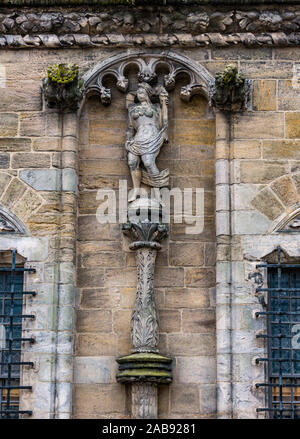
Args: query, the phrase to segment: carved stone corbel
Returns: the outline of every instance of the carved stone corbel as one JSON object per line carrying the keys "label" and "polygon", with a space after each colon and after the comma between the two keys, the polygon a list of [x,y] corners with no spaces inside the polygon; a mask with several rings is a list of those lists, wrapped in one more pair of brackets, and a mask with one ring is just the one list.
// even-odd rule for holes
{"label": "carved stone corbel", "polygon": [[58,108],[60,111],[65,110],[76,111],[79,107],[84,91],[84,85],[83,81],[79,76],[79,72],[78,67],[74,64],[55,64],[48,67],[48,74],[47,78],[44,78],[42,88],[47,105],[51,108]]}
{"label": "carved stone corbel", "polygon": [[230,112],[239,112],[245,110],[249,101],[251,88],[251,80],[244,78],[243,74],[238,71],[237,66],[228,64],[223,71],[216,73],[215,82],[211,89],[211,101],[212,105],[220,110]]}

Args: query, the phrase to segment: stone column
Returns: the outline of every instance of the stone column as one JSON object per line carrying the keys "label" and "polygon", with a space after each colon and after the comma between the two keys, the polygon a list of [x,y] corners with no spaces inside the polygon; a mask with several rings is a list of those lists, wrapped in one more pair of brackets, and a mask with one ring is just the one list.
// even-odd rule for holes
{"label": "stone column", "polygon": [[134,240],[129,248],[136,251],[137,275],[137,288],[136,299],[132,315],[131,326],[131,339],[133,347],[131,354],[117,359],[119,370],[116,381],[131,384],[131,404],[132,418],[139,419],[157,419],[157,384],[162,383],[170,383],[172,379],[171,365],[172,359],[159,354],[158,346],[159,336],[159,326],[154,294],[154,275],[156,255],[161,246],[160,241],[168,235],[168,227],[164,224],[145,221],[133,223],[129,222],[123,225],[123,232]]}

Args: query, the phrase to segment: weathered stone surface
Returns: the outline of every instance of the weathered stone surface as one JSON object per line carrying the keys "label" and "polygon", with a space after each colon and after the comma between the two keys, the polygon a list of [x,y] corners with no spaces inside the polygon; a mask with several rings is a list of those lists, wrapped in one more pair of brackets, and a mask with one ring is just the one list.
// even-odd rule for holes
{"label": "weathered stone surface", "polygon": [[[107,309],[119,306],[120,302],[120,292],[118,288],[111,288],[107,289],[103,288],[98,288],[94,289],[83,289],[81,296],[81,303],[82,307],[95,309],[96,308],[102,308]],[[133,290],[134,294],[135,296],[135,290]]]}
{"label": "weathered stone surface", "polygon": [[268,62],[266,61],[257,61],[254,63],[250,61],[249,62],[245,62],[241,61],[241,70],[247,78],[253,78],[258,79],[256,78],[267,79],[282,79],[291,78],[293,74],[293,66],[291,62],[279,61]]}
{"label": "weathered stone surface", "polygon": [[30,113],[21,113],[20,118],[20,135],[23,136],[31,137],[36,136],[43,136],[45,132],[45,117],[43,113],[34,113],[28,112]]}
{"label": "weathered stone surface", "polygon": [[98,241],[109,240],[107,241],[119,239],[120,235],[120,229],[119,224],[100,224],[96,219],[95,215],[86,215],[78,217],[78,224],[79,240],[83,241],[84,240],[90,241],[92,237],[94,241]]}
{"label": "weathered stone surface", "polygon": [[263,158],[270,159],[278,159],[282,160],[291,159],[300,159],[300,150],[298,141],[292,140],[279,140],[269,141],[265,140],[262,144],[262,150]]}
{"label": "weathered stone surface", "polygon": [[82,417],[86,417],[92,414],[98,416],[113,413],[121,413],[124,411],[125,399],[125,387],[120,384],[81,384],[75,385],[74,403],[75,411],[74,415],[81,415]]}
{"label": "weathered stone surface", "polygon": [[247,160],[241,162],[240,167],[241,182],[246,183],[257,183],[261,184],[270,182],[276,178],[286,173],[287,173],[287,164],[279,162],[263,161],[245,161]]}
{"label": "weathered stone surface", "polygon": [[184,355],[190,355],[194,356],[201,355],[215,355],[215,335],[207,333],[196,334],[195,332],[190,334],[169,334],[168,338],[169,344],[169,349],[172,354],[181,356]]}
{"label": "weathered stone surface", "polygon": [[45,168],[50,167],[50,157],[48,154],[40,153],[14,153],[12,157],[12,168]]}
{"label": "weathered stone surface", "polygon": [[211,415],[216,416],[217,409],[216,386],[212,385],[201,385],[200,390],[200,405],[201,413],[204,415]]}
{"label": "weathered stone surface", "polygon": [[128,286],[135,286],[136,284],[136,271],[134,268],[130,269],[108,268],[110,269],[106,269],[105,276],[104,286],[107,287],[124,286],[124,284]]}
{"label": "weathered stone surface", "polygon": [[297,189],[297,192],[300,193],[300,176],[298,173],[297,175],[293,175],[292,178]]}
{"label": "weathered stone surface", "polygon": [[233,213],[233,233],[239,235],[245,235],[252,234],[257,235],[266,233],[270,226],[271,221],[265,216],[258,212],[254,211],[237,211]]}
{"label": "weathered stone surface", "polygon": [[23,219],[28,218],[42,203],[42,198],[30,190],[28,190],[23,197],[14,207],[14,213],[18,216]]}
{"label": "weathered stone surface", "polygon": [[209,268],[187,268],[185,271],[185,283],[187,286],[194,287],[209,287],[214,286],[215,282],[215,273],[214,269]]}
{"label": "weathered stone surface", "polygon": [[279,80],[278,83],[278,109],[286,111],[295,111],[299,110],[300,104],[299,89],[294,87],[293,81],[289,80]]}
{"label": "weathered stone surface", "polygon": [[18,201],[21,198],[24,193],[26,189],[26,187],[21,181],[16,178],[14,178],[10,183],[1,199],[2,204],[3,204],[9,208],[13,206],[17,200]]}
{"label": "weathered stone surface", "polygon": [[113,327],[114,333],[119,334],[131,333],[130,332],[130,327],[132,311],[130,310],[118,310],[120,311],[115,311],[113,314]]}
{"label": "weathered stone surface", "polygon": [[99,356],[104,355],[113,356],[117,354],[117,338],[115,334],[109,333],[100,333],[95,332],[91,333],[82,333],[77,335],[76,346],[76,354],[80,356]]}
{"label": "weathered stone surface", "polygon": [[199,404],[199,389],[197,386],[189,385],[184,385],[176,384],[171,387],[171,413],[188,413],[192,414],[195,413],[199,413],[200,409]]}
{"label": "weathered stone surface", "polygon": [[36,190],[41,191],[59,191],[61,187],[60,171],[56,169],[37,169],[35,170],[31,169],[29,170],[21,170],[19,175],[21,180],[22,180]]}
{"label": "weathered stone surface", "polygon": [[113,357],[75,357],[74,368],[74,382],[77,384],[107,384],[111,382],[111,370],[113,367],[115,362]]}
{"label": "weathered stone surface", "polygon": [[0,154],[0,168],[5,169],[9,168],[10,162],[10,155],[8,154]]}
{"label": "weathered stone surface", "polygon": [[90,144],[111,145],[124,145],[125,141],[126,124],[125,124],[124,120],[112,120],[108,121],[100,120],[102,121],[92,120],[90,123]]}
{"label": "weathered stone surface", "polygon": [[179,311],[177,310],[160,310],[159,313],[160,330],[161,332],[172,333],[176,333],[181,331],[181,315]]}
{"label": "weathered stone surface", "polygon": [[3,137],[9,136],[12,137],[17,135],[18,125],[18,115],[13,113],[1,113],[0,116],[0,136]]}
{"label": "weathered stone surface", "polygon": [[160,267],[156,267],[155,274],[154,285],[157,287],[166,287],[179,286],[183,286],[184,278],[184,273],[183,268],[178,268]]}
{"label": "weathered stone surface", "polygon": [[[176,139],[177,144],[186,145],[195,145],[199,144],[199,139],[201,139],[201,143],[205,145],[213,145],[215,141],[215,125],[214,120],[199,120],[195,121],[191,120],[185,120],[181,119],[183,120],[178,120],[174,127],[174,139]],[[173,140],[171,137],[171,141]]]}
{"label": "weathered stone surface", "polygon": [[16,138],[0,138],[0,150],[4,152],[10,152],[17,151],[15,152],[22,151],[30,151],[30,147],[31,143],[30,139]]}
{"label": "weathered stone surface", "polygon": [[173,287],[175,288],[167,288],[165,295],[165,306],[168,308],[192,308],[190,309],[197,308],[207,308],[209,305],[209,298],[207,290],[204,287],[203,289],[199,288],[179,288]]}
{"label": "weathered stone surface", "polygon": [[260,158],[261,153],[260,142],[261,141],[255,140],[234,140],[232,143],[232,158],[239,159],[251,159]]}
{"label": "weathered stone surface", "polygon": [[212,356],[183,357],[179,356],[177,359],[176,378],[178,378],[178,382],[184,384],[186,383],[191,384],[191,383],[196,384],[208,383],[212,384],[215,383],[216,377],[216,359]]}
{"label": "weathered stone surface", "polygon": [[188,333],[205,333],[210,331],[214,332],[216,322],[215,317],[215,310],[205,309],[203,310],[184,310],[182,316],[182,326],[183,332]]}
{"label": "weathered stone surface", "polygon": [[286,129],[286,134],[287,138],[300,138],[300,112],[287,112],[289,113],[285,113]]}
{"label": "weathered stone surface", "polygon": [[6,187],[10,181],[12,177],[10,175],[3,172],[0,172],[0,184],[1,192],[4,193]]}
{"label": "weathered stone surface", "polygon": [[112,330],[112,316],[110,311],[104,310],[78,310],[76,317],[76,327],[78,332],[100,332],[104,333],[106,332],[110,333]]}
{"label": "weathered stone surface", "polygon": [[99,267],[95,268],[79,268],[78,271],[78,287],[99,287],[103,286],[104,282],[104,272],[103,268]]}
{"label": "weathered stone surface", "polygon": [[283,207],[279,200],[269,188],[265,188],[257,194],[251,202],[252,205],[271,220],[275,219],[282,213]]}
{"label": "weathered stone surface", "polygon": [[234,123],[235,137],[238,139],[267,139],[280,138],[284,137],[284,117],[283,113],[258,113],[254,112],[241,115],[234,116]]}
{"label": "weathered stone surface", "polygon": [[253,106],[254,110],[263,111],[276,111],[277,107],[276,97],[276,90],[277,84],[275,80],[259,80],[261,81],[255,80],[253,87]]}
{"label": "weathered stone surface", "polygon": [[169,250],[170,254],[169,255],[170,266],[199,266],[203,265],[204,261],[204,245],[193,243],[170,243]]}
{"label": "weathered stone surface", "polygon": [[37,151],[59,151],[61,147],[61,142],[60,138],[50,137],[39,137],[41,138],[33,139],[33,149]]}
{"label": "weathered stone surface", "polygon": [[[79,175],[84,177],[90,175],[94,175],[95,173],[102,174],[108,176],[114,175],[118,176],[127,175],[128,171],[127,165],[125,161],[121,161],[116,159],[95,159],[93,160],[81,160],[80,165],[79,171]],[[100,140],[99,143],[104,144]]]}
{"label": "weathered stone surface", "polygon": [[271,186],[272,189],[280,199],[285,206],[288,206],[294,204],[298,201],[300,200],[300,197],[293,182],[293,181],[290,176],[284,176],[275,181]]}
{"label": "weathered stone surface", "polygon": [[40,92],[40,85],[39,81],[29,80],[22,81],[13,81],[5,88],[1,90],[0,112],[13,111],[41,111],[42,103]]}

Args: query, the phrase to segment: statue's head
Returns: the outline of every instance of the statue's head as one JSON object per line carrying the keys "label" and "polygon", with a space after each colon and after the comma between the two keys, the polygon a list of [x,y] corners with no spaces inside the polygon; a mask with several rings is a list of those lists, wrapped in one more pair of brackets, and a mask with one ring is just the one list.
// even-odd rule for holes
{"label": "statue's head", "polygon": [[139,83],[138,86],[136,95],[137,101],[142,102],[146,101],[150,101],[153,93],[152,87],[148,83],[142,82],[143,83]]}

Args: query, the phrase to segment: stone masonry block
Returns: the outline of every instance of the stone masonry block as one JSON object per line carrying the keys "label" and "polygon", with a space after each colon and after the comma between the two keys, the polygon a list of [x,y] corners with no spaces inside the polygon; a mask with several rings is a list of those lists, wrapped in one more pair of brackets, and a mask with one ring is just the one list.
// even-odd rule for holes
{"label": "stone masonry block", "polygon": [[283,206],[278,199],[274,194],[269,188],[265,188],[256,195],[250,203],[259,211],[266,216],[271,220],[275,220],[283,211]]}
{"label": "stone masonry block", "polygon": [[290,112],[286,113],[285,112],[286,130],[286,137],[289,138],[300,138],[300,112]]}
{"label": "stone masonry block", "polygon": [[3,137],[9,136],[12,137],[17,135],[18,125],[18,115],[14,113],[1,113],[0,116],[0,136]]}
{"label": "stone masonry block", "polygon": [[272,189],[280,199],[285,206],[288,206],[294,204],[298,201],[300,200],[300,197],[298,193],[291,177],[289,176],[284,176],[278,179],[271,185]]}
{"label": "stone masonry block", "polygon": [[204,245],[201,243],[184,243],[170,243],[169,249],[170,253],[170,265],[181,266],[199,266],[203,265],[204,259]]}
{"label": "stone masonry block", "polygon": [[10,183],[2,197],[1,202],[3,204],[7,207],[10,208],[20,199],[26,190],[26,186],[18,179],[14,178]]}
{"label": "stone masonry block", "polygon": [[238,139],[267,139],[279,138],[284,137],[284,117],[283,113],[272,113],[267,112],[261,113],[254,112],[252,113],[244,113],[241,115],[235,115],[233,118],[235,137]]}
{"label": "stone masonry block", "polygon": [[254,110],[263,111],[276,111],[277,107],[276,96],[276,80],[255,80],[253,86],[253,106]]}
{"label": "stone masonry block", "polygon": [[50,167],[50,163],[51,163],[49,154],[44,153],[14,153],[12,157],[12,168],[45,168]]}

